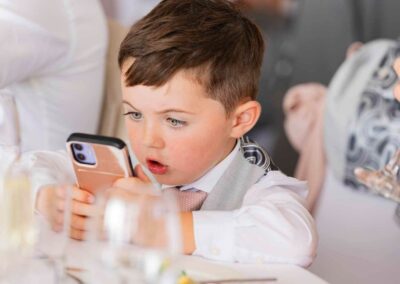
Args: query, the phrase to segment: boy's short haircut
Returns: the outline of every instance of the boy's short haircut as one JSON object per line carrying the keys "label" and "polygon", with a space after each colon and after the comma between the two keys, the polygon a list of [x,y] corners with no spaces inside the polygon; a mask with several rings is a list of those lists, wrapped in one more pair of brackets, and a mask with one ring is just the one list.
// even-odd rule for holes
{"label": "boy's short haircut", "polygon": [[244,16],[235,5],[226,0],[163,0],[150,13],[133,25],[128,34],[121,44],[118,58],[120,67],[130,57],[135,58],[134,62],[125,73],[125,85],[130,86],[141,85],[154,86],[162,86],[179,71],[185,70],[193,73],[193,78],[205,88],[210,98],[220,101],[228,114],[241,102],[247,100],[255,100],[258,90],[258,84],[264,49],[264,44],[262,36],[257,26]]}

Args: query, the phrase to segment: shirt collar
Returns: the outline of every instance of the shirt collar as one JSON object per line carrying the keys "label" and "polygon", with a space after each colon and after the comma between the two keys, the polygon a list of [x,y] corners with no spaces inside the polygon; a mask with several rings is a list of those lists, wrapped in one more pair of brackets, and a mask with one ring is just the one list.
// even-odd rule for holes
{"label": "shirt collar", "polygon": [[[184,185],[179,189],[182,191],[193,189],[197,189],[205,192],[209,194],[215,186],[218,181],[227,169],[231,163],[234,158],[236,153],[240,150],[240,143],[241,142],[237,141],[235,146],[231,153],[215,166],[211,169],[204,175],[195,181],[189,184]],[[171,187],[171,185],[162,185],[162,189],[166,188]]]}

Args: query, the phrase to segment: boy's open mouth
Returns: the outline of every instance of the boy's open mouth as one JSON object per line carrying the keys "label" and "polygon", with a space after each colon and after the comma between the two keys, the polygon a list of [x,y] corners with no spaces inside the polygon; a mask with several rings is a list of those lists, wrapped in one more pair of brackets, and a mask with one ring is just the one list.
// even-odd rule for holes
{"label": "boy's open mouth", "polygon": [[155,160],[147,159],[146,160],[146,164],[149,170],[154,174],[160,175],[165,174],[167,170],[167,166],[164,165]]}

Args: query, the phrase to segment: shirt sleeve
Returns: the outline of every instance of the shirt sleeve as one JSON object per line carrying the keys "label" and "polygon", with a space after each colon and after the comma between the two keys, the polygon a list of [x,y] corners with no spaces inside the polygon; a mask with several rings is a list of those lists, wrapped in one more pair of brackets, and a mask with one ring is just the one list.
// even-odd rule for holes
{"label": "shirt sleeve", "polygon": [[43,26],[34,21],[34,15],[31,17],[25,14],[23,15],[19,13],[21,6],[24,1],[16,1],[16,4],[12,1],[7,5],[0,2],[0,60],[1,64],[0,69],[0,89],[14,83],[22,81],[30,77],[34,77],[40,75],[43,70],[67,53],[69,47],[69,43],[61,38],[62,35],[54,35]]}
{"label": "shirt sleeve", "polygon": [[41,187],[48,185],[59,184],[71,184],[75,183],[75,178],[72,165],[66,151],[31,151],[23,154],[21,158],[23,163],[30,172],[31,180],[31,184],[33,192],[34,200],[35,201],[37,194]]}
{"label": "shirt sleeve", "polygon": [[269,173],[247,191],[242,205],[239,209],[231,211],[193,211],[195,241],[196,245],[195,255],[217,260],[248,263],[282,263],[299,265],[305,267],[310,265],[315,257],[318,238],[313,218],[305,207],[305,199],[298,194],[306,190],[304,183],[286,176],[278,171]]}

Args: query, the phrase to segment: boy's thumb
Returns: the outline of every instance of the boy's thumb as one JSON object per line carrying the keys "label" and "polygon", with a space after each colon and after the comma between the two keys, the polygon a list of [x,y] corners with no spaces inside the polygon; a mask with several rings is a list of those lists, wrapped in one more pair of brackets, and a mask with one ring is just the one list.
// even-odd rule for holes
{"label": "boy's thumb", "polygon": [[135,169],[135,173],[137,177],[141,180],[145,182],[150,182],[150,180],[143,170],[142,165],[138,164],[139,165],[136,165]]}

